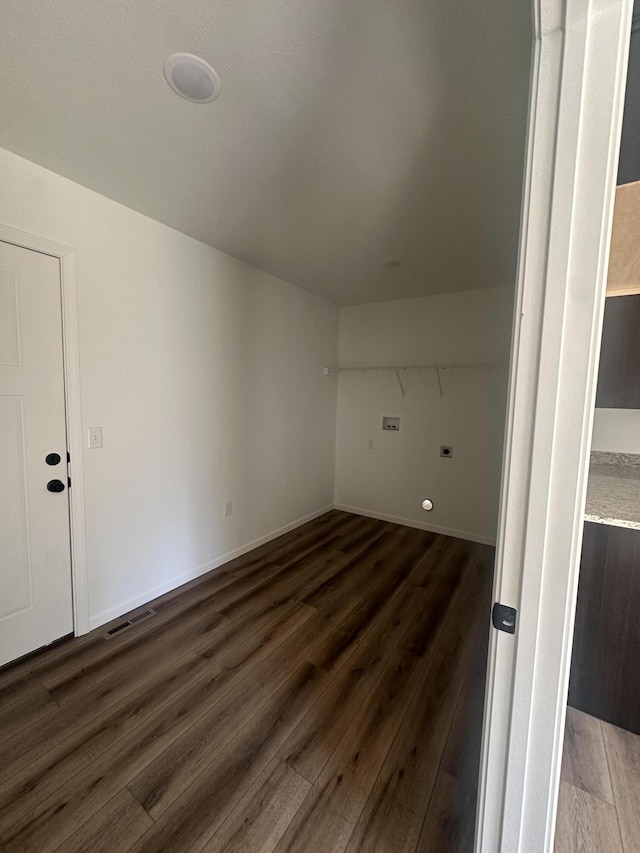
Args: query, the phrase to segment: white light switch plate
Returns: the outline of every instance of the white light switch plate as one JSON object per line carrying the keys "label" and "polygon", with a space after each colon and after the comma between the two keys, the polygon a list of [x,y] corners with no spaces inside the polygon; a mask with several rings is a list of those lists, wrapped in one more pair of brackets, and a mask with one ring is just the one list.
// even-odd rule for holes
{"label": "white light switch plate", "polygon": [[99,448],[103,447],[102,427],[89,427],[87,433],[88,431],[88,448],[91,449]]}

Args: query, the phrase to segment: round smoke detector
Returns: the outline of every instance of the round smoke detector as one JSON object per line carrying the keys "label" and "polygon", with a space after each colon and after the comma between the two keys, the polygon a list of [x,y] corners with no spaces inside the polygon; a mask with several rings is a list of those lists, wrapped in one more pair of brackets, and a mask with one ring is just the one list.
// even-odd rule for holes
{"label": "round smoke detector", "polygon": [[194,103],[209,103],[215,100],[220,93],[221,87],[220,79],[212,67],[200,57],[187,53],[179,53],[171,54],[164,62],[164,76],[170,87],[180,96]]}

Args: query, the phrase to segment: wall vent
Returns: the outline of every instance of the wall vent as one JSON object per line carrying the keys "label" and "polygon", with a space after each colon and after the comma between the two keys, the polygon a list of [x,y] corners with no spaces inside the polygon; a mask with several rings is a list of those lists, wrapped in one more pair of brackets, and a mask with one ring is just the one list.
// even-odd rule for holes
{"label": "wall vent", "polygon": [[129,617],[106,631],[104,635],[107,640],[121,633],[143,621],[157,614],[152,608],[148,608]]}

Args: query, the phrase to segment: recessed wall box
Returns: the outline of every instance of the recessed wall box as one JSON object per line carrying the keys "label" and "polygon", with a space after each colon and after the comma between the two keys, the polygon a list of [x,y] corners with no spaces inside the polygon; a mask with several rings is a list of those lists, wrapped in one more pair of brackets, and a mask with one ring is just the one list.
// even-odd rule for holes
{"label": "recessed wall box", "polygon": [[400,417],[390,417],[384,416],[382,420],[382,430],[393,431],[398,432],[400,428]]}

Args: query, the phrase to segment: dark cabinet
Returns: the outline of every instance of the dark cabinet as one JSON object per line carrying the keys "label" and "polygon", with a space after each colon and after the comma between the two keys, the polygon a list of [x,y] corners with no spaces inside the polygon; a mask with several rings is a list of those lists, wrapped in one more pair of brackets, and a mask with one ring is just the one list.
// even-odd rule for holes
{"label": "dark cabinet", "polygon": [[596,401],[596,408],[627,408],[640,409],[640,295],[632,295],[606,298]]}
{"label": "dark cabinet", "polygon": [[585,525],[576,614],[569,694],[569,705],[632,732],[640,734],[640,530],[587,522]]}
{"label": "dark cabinet", "polygon": [[634,0],[634,4],[628,66],[623,120],[617,183],[624,184],[640,180],[640,0]]}

